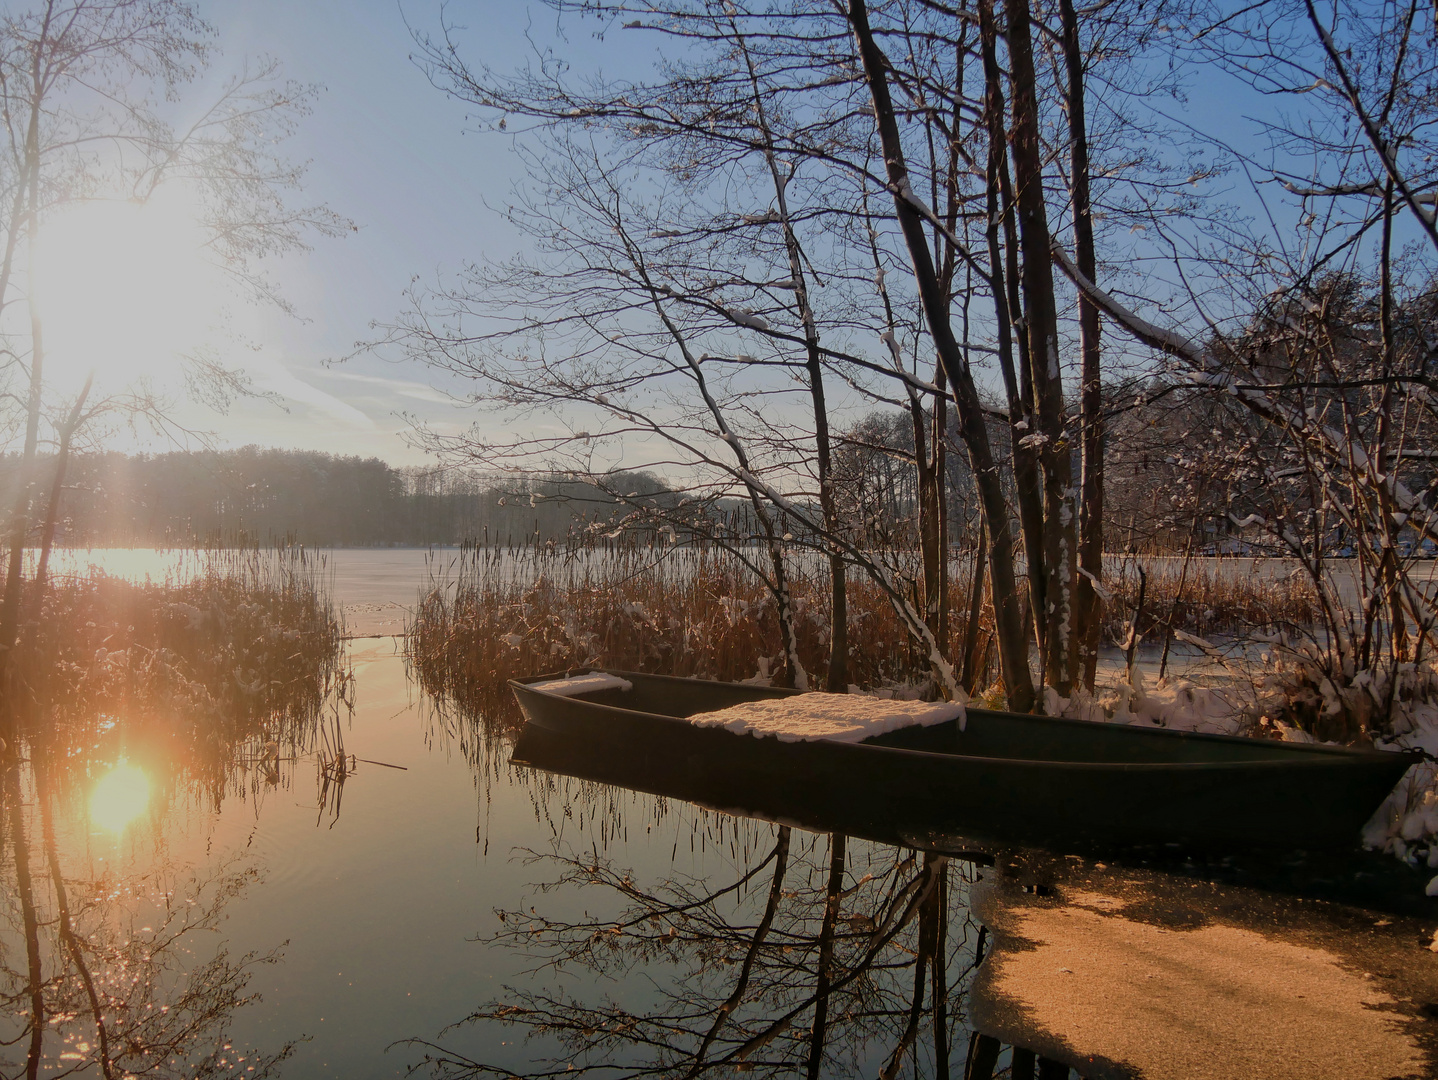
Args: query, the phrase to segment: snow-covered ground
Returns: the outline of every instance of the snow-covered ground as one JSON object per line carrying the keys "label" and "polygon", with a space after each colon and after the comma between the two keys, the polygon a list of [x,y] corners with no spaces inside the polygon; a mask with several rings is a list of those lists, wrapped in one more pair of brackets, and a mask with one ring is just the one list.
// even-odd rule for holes
{"label": "snow-covered ground", "polygon": [[[1154,646],[1140,650],[1130,680],[1120,651],[1111,649],[1101,656],[1094,694],[1061,699],[1051,689],[1046,692],[1046,711],[1091,720],[1223,734],[1314,741],[1312,735],[1282,720],[1285,703],[1306,699],[1321,715],[1382,716],[1391,708],[1390,735],[1373,739],[1376,749],[1418,750],[1438,758],[1438,667],[1428,661],[1400,666],[1397,686],[1363,671],[1341,686],[1318,675],[1305,653],[1254,643],[1177,642],[1171,650],[1165,676],[1159,679],[1159,652]],[[1411,768],[1363,830],[1363,844],[1438,871],[1438,763],[1428,761]],[[1438,897],[1437,875],[1428,883],[1427,894]]]}

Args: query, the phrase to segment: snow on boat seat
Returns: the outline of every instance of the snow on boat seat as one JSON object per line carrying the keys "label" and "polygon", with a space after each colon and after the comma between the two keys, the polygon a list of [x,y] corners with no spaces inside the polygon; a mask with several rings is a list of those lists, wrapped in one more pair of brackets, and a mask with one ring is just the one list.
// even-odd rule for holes
{"label": "snow on boat seat", "polygon": [[854,743],[904,727],[925,726],[958,720],[962,729],[965,718],[964,706],[956,702],[922,702],[880,699],[866,696],[810,692],[797,695],[744,702],[721,710],[694,714],[687,718],[690,723],[702,727],[717,727],[735,733],[774,737],[783,742],[825,740]]}
{"label": "snow on boat seat", "polygon": [[552,695],[566,697],[609,689],[632,690],[633,684],[629,681],[615,675],[599,672],[591,673],[529,684],[529,689],[540,691]]}

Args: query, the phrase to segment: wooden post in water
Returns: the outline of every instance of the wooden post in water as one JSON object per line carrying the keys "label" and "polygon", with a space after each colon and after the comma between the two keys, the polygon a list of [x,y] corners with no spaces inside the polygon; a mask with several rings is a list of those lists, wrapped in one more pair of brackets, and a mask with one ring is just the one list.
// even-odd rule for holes
{"label": "wooden post in water", "polygon": [[1034,1080],[1036,1057],[1034,1051],[1014,1045],[1012,1053],[1010,1074],[1011,1080]]}

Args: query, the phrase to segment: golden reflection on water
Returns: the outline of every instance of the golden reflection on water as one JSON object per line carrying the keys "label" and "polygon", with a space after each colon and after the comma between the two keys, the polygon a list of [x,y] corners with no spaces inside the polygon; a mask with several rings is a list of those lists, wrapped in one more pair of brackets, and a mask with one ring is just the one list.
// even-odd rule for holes
{"label": "golden reflection on water", "polygon": [[151,786],[149,778],[143,770],[127,761],[121,760],[97,782],[92,790],[89,803],[90,819],[93,824],[118,835],[145,812],[149,804]]}

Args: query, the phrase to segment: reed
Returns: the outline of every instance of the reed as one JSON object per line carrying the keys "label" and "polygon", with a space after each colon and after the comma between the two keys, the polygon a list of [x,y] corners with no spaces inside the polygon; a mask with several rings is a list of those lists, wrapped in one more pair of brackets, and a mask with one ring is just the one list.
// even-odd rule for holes
{"label": "reed", "polygon": [[[780,666],[780,634],[774,602],[739,557],[720,548],[697,545],[676,550],[622,544],[601,546],[466,546],[448,566],[436,569],[407,630],[407,653],[413,675],[438,703],[505,726],[518,719],[506,685],[507,679],[590,665],[732,681],[767,677]],[[929,675],[923,656],[911,647],[903,626],[878,588],[852,578],[849,587],[849,678],[860,687],[905,687],[922,694]],[[800,657],[814,685],[822,685],[826,669],[830,620],[827,569],[818,559],[795,558],[792,569]],[[951,592],[951,611],[967,611],[967,589],[956,583]],[[951,656],[961,647],[961,624],[950,635]]]}
{"label": "reed", "polygon": [[1137,628],[1141,635],[1168,626],[1203,637],[1237,635],[1259,629],[1312,627],[1319,621],[1318,599],[1310,581],[1300,574],[1265,574],[1256,570],[1254,560],[1192,560],[1185,571],[1181,558],[1149,558],[1121,563],[1106,583],[1114,599],[1105,605],[1105,633],[1111,643],[1120,644],[1127,636],[1129,623],[1138,602],[1139,582],[1137,567],[1143,565],[1147,579],[1143,607]]}
{"label": "reed", "polygon": [[63,782],[67,760],[151,757],[208,786],[218,797],[236,765],[259,755],[253,743],[274,742],[296,748],[310,744],[326,705],[347,682],[342,623],[324,591],[324,559],[299,547],[265,552],[252,548],[198,552],[190,565],[170,580],[138,583],[100,574],[54,577],[39,597],[28,596],[28,617],[12,667],[15,717],[34,754],[46,760],[53,779]]}
{"label": "reed", "polygon": [[[727,680],[762,678],[779,667],[779,632],[774,604],[738,555],[702,544],[676,550],[622,541],[614,543],[467,545],[445,566],[435,566],[407,631],[407,654],[412,673],[439,706],[503,729],[519,719],[505,682],[512,678],[591,665]],[[1317,618],[1316,597],[1301,577],[1255,573],[1251,565],[1194,560],[1185,572],[1179,559],[1144,559],[1148,582],[1139,628],[1143,634],[1167,626],[1198,635],[1236,635],[1260,628],[1312,626]],[[927,666],[881,592],[856,576],[849,583],[850,678],[863,689],[891,687],[922,694],[929,688]],[[830,623],[826,569],[819,559],[800,556],[791,563],[801,658],[814,685],[823,685]],[[1124,641],[1138,594],[1136,563],[1113,566],[1107,585],[1113,597],[1106,605],[1105,644]],[[1002,703],[990,689],[998,676],[992,650],[992,608],[985,597],[974,639],[974,685],[989,706]],[[949,657],[962,657],[970,574],[960,559],[951,575]]]}

